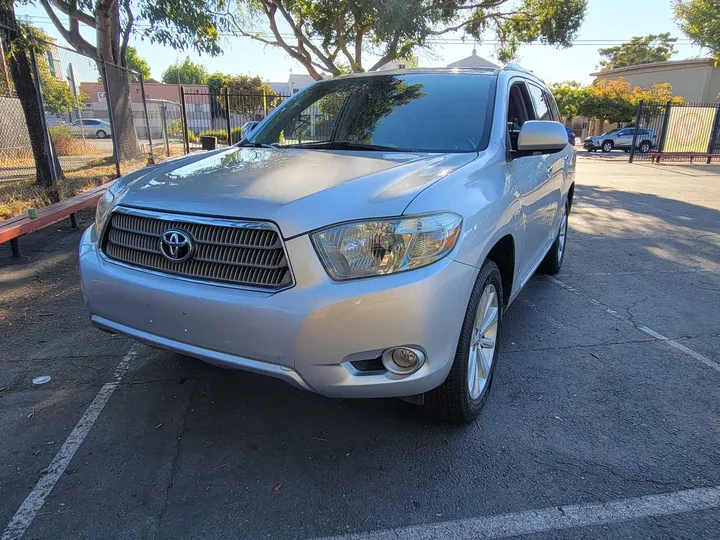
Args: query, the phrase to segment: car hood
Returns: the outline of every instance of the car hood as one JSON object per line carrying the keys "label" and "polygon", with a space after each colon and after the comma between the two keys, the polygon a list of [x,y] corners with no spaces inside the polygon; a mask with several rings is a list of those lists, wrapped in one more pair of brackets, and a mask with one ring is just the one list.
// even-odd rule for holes
{"label": "car hood", "polygon": [[194,155],[139,171],[124,181],[117,203],[124,206],[190,214],[237,218],[271,220],[278,224],[285,237],[291,237],[336,222],[401,214],[413,198],[426,187],[477,157],[476,153],[442,154],[383,152],[350,152],[298,149],[275,149],[236,147],[209,154]]}

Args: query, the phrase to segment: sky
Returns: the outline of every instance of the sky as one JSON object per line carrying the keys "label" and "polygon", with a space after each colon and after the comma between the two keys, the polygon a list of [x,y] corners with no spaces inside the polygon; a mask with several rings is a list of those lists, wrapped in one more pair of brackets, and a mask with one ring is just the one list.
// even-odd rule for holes
{"label": "sky", "polygon": [[[668,32],[674,37],[680,38],[676,46],[677,54],[671,59],[678,60],[703,56],[703,51],[690,43],[673,21],[671,4],[673,0],[589,0],[588,10],[575,44],[568,49],[556,49],[550,46],[537,44],[523,45],[519,51],[518,63],[537,74],[548,83],[572,80],[588,83],[594,78],[589,75],[597,69],[600,57],[596,49],[617,44],[633,37]],[[194,61],[204,64],[209,72],[220,71],[232,74],[258,75],[268,81],[287,81],[291,73],[306,74],[304,67],[292,59],[281,49],[260,44],[248,38],[234,37],[223,38],[223,55],[216,57],[202,56],[189,51],[177,51],[133,36],[131,43],[150,66],[152,77],[159,80],[164,70],[170,65],[188,56]],[[470,55],[475,45],[473,41],[460,42],[461,35],[448,35],[446,42],[433,45],[432,49],[419,51],[419,64],[423,67],[441,67]],[[17,16],[25,17],[64,44],[58,33],[40,5],[17,6]],[[477,47],[478,54],[497,63],[493,45],[479,43]],[[82,32],[92,44],[94,40],[92,30]]]}

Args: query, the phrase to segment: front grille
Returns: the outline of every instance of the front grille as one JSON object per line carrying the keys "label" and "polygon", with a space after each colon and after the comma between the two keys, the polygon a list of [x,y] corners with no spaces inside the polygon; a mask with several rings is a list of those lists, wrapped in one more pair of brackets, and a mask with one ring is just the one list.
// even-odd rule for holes
{"label": "front grille", "polygon": [[[252,222],[189,217],[140,211],[128,211],[121,208],[113,213],[107,226],[102,249],[108,258],[131,265],[165,273],[212,282],[219,282],[270,290],[277,290],[288,286],[293,282],[280,235],[272,226],[263,222]],[[181,229],[191,236],[195,248],[191,257],[183,262],[175,262],[166,258],[161,251],[161,235],[169,229]]]}

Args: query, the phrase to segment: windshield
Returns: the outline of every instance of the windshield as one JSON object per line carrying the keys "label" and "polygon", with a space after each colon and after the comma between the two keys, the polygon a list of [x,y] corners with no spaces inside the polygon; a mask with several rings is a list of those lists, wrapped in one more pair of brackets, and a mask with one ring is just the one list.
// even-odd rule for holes
{"label": "windshield", "polygon": [[601,137],[607,136],[618,132],[619,130],[620,129],[616,129],[609,131],[602,134]]}
{"label": "windshield", "polygon": [[377,150],[444,152],[466,152],[484,149],[488,143],[494,95],[494,77],[485,75],[446,73],[416,73],[418,74],[384,75],[331,79],[309,87],[286,102],[247,138],[249,142],[259,144],[276,144],[283,147],[292,147]]}

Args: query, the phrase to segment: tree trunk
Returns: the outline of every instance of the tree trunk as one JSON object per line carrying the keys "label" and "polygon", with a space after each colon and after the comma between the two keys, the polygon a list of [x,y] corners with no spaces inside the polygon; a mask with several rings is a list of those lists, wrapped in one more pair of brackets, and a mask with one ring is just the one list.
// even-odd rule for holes
{"label": "tree trunk", "polygon": [[122,56],[120,42],[120,23],[119,6],[117,0],[99,0],[96,5],[96,22],[97,48],[100,58],[106,62],[105,71],[107,79],[108,99],[111,105],[114,124],[112,137],[116,140],[120,160],[137,159],[142,158],[142,153],[139,148],[132,109],[131,98],[130,72],[123,68],[125,60]]}
{"label": "tree trunk", "polygon": [[[17,24],[11,0],[0,0],[0,18],[6,21],[10,28],[8,32],[9,39],[7,44],[9,69],[14,88],[23,110],[36,168],[36,185],[50,190],[50,198],[57,199],[57,192],[53,193],[54,189],[54,177],[50,163],[50,150],[47,146],[43,128],[42,115],[37,99],[35,83],[32,73],[31,63],[25,49],[18,47],[10,47],[10,43],[21,38],[17,30]],[[60,165],[56,158],[56,170],[59,177],[63,176]]]}

